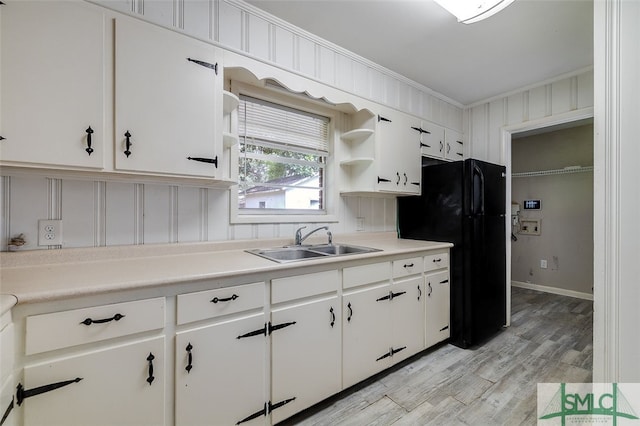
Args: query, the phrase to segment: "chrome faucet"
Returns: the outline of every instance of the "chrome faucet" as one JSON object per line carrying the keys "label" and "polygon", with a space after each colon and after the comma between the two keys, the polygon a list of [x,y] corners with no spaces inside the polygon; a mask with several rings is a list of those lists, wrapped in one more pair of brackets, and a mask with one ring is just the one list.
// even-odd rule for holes
{"label": "chrome faucet", "polygon": [[300,246],[298,245],[302,245],[302,242],[306,239],[312,234],[318,231],[323,229],[327,231],[328,240],[328,244],[332,244],[332,234],[328,226],[324,226],[314,229],[308,233],[304,236],[302,236],[302,232],[301,231],[307,227],[305,226],[304,226],[297,229],[295,235],[295,245]]}

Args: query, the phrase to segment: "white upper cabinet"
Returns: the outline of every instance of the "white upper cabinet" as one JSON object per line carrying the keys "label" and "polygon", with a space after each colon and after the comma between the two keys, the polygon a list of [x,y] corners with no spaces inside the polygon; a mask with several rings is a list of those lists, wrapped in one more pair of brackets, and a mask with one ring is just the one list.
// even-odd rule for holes
{"label": "white upper cabinet", "polygon": [[419,132],[421,134],[420,147],[422,155],[435,158],[454,161],[464,159],[463,151],[464,145],[462,135],[454,130],[447,129],[429,122],[422,121]]}
{"label": "white upper cabinet", "polygon": [[104,140],[104,16],[98,9],[78,2],[51,2],[7,1],[1,8],[1,58],[0,137],[0,159],[2,165],[67,168],[98,169],[103,168]]}
{"label": "white upper cabinet", "polygon": [[213,46],[155,26],[124,17],[116,19],[115,38],[115,164],[116,170],[214,178],[218,176],[222,130],[222,81],[218,50]]}

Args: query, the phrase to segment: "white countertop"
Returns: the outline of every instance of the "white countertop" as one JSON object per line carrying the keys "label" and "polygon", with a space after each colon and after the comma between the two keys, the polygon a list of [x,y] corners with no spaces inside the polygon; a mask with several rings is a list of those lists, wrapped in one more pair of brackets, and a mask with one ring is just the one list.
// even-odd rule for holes
{"label": "white countertop", "polygon": [[3,295],[0,299],[3,311],[6,303],[9,309],[16,303],[32,303],[95,294],[157,286],[207,279],[224,278],[238,275],[299,268],[365,258],[375,258],[398,254],[452,247],[449,243],[397,239],[394,232],[339,235],[334,238],[334,243],[349,243],[383,250],[370,253],[286,263],[277,263],[246,252],[245,249],[276,247],[292,243],[288,239],[231,241],[216,243],[175,244],[33,251],[0,253],[0,291]]}

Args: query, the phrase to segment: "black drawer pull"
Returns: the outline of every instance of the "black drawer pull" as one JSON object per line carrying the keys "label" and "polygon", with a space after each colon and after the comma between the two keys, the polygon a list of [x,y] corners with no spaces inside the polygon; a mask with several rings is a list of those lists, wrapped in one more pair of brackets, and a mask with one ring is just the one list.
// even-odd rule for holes
{"label": "black drawer pull", "polygon": [[124,152],[127,158],[131,155],[130,146],[131,148],[132,143],[130,140],[131,136],[132,136],[128,130],[127,130],[125,134],[124,133],[125,139],[125,146],[126,148]]}
{"label": "black drawer pull", "polygon": [[118,321],[126,316],[119,313],[118,313],[113,316],[113,317],[109,318],[101,319],[94,320],[90,318],[86,318],[85,320],[80,323],[88,326],[92,324],[96,324],[107,323],[113,321]]}
{"label": "black drawer pull", "polygon": [[219,302],[222,302],[233,301],[240,297],[234,293],[232,296],[226,298],[222,298],[214,297],[210,302],[214,303],[215,304]]}
{"label": "black drawer pull", "polygon": [[441,262],[442,259],[440,258],[436,258],[438,259],[433,259],[433,262],[436,263]]}
{"label": "black drawer pull", "polygon": [[414,263],[409,263],[411,264],[404,264],[404,268],[410,268],[414,267]]}
{"label": "black drawer pull", "polygon": [[86,130],[85,132],[87,133],[87,148],[84,150],[89,154],[87,155],[91,155],[94,151],[94,149],[92,147],[92,134],[94,133],[93,129],[89,126]]}
{"label": "black drawer pull", "polygon": [[155,379],[155,378],[153,374],[154,372],[153,361],[155,357],[150,351],[150,353],[146,359],[148,362],[148,376],[146,380],[149,384],[150,386]]}
{"label": "black drawer pull", "polygon": [[335,322],[336,318],[333,307],[330,307],[330,312],[331,318],[330,325],[333,329]]}
{"label": "black drawer pull", "polygon": [[349,323],[352,317],[353,313],[352,307],[350,301],[347,306],[348,310],[349,310],[349,314],[347,320]]}
{"label": "black drawer pull", "polygon": [[422,295],[422,291],[420,285],[417,286],[418,291],[418,295],[417,300],[420,300]]}
{"label": "black drawer pull", "polygon": [[432,291],[432,287],[430,282],[427,284],[429,289],[428,296],[429,297],[431,297]]}
{"label": "black drawer pull", "polygon": [[185,369],[188,372],[186,373],[190,373],[190,372],[193,367],[192,362],[193,360],[192,355],[192,351],[193,347],[190,342],[189,342],[186,348],[186,350],[188,354],[188,363]]}

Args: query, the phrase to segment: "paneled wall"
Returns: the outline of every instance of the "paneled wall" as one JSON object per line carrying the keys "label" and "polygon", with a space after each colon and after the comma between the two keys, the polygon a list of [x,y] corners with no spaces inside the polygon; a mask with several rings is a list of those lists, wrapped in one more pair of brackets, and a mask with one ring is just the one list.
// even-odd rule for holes
{"label": "paneled wall", "polygon": [[464,113],[464,124],[468,153],[471,157],[499,164],[506,165],[508,161],[502,145],[501,129],[506,126],[511,126],[560,115],[573,111],[593,107],[593,69],[586,69],[579,72],[547,82],[542,82],[537,85],[466,107]]}

